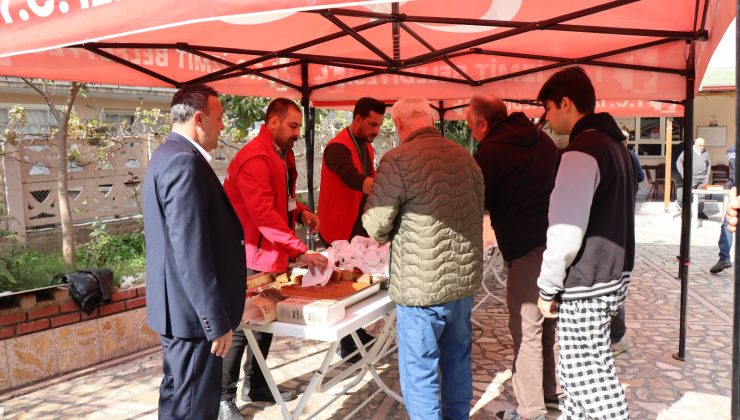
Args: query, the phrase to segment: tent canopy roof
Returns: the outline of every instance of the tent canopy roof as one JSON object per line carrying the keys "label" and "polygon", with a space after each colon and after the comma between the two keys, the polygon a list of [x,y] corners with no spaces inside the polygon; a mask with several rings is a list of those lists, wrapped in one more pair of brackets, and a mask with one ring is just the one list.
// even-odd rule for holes
{"label": "tent canopy roof", "polygon": [[[444,99],[446,107],[477,94],[492,94],[529,107],[543,82],[554,72],[570,64],[582,64],[594,82],[598,98],[605,103],[624,104],[629,111],[642,108],[660,113],[681,113],[680,103],[687,96],[686,79],[701,80],[714,48],[737,11],[729,0],[568,0],[468,0],[456,4],[441,0],[418,0],[394,3],[374,1],[348,3],[337,0],[265,0],[245,2],[216,2],[207,13],[199,2],[150,1],[132,0],[124,2],[80,1],[81,9],[69,10],[73,2],[44,2],[45,12],[34,1],[6,0],[0,8],[0,17],[7,25],[0,27],[0,39],[9,40],[0,45],[0,74],[53,79],[149,86],[177,86],[194,81],[208,82],[221,92],[255,96],[309,97],[316,105],[351,102],[364,95],[390,101],[409,95],[422,95],[434,102]],[[39,37],[39,33],[56,35]]]}

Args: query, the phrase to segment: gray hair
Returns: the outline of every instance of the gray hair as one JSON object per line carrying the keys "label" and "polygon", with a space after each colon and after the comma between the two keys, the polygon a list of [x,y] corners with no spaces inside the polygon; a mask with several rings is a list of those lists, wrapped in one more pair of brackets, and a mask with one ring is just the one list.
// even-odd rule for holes
{"label": "gray hair", "polygon": [[488,125],[489,129],[499,122],[507,118],[508,112],[505,104],[500,99],[487,95],[475,95],[470,101],[468,105],[470,110],[476,118],[484,120]]}
{"label": "gray hair", "polygon": [[171,103],[171,107],[170,112],[172,123],[184,123],[193,118],[194,114],[198,111],[206,112],[207,110],[209,97],[212,96],[218,97],[218,93],[212,88],[203,84],[190,84],[182,87],[176,92]]}
{"label": "gray hair", "polygon": [[423,121],[433,127],[434,122],[433,117],[432,110],[427,100],[421,97],[405,97],[398,100],[391,108],[390,113],[393,118],[397,118],[403,121],[409,121],[416,120]]}

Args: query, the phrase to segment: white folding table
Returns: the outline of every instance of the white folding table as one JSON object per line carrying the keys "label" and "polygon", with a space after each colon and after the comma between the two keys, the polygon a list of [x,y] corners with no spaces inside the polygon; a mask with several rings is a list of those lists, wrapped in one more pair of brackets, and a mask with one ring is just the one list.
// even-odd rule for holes
{"label": "white folding table", "polygon": [[[263,326],[242,324],[247,340],[264,375],[270,390],[280,408],[284,419],[297,419],[303,411],[312,394],[316,391],[325,392],[354,374],[354,379],[334,394],[333,398],[313,413],[308,418],[315,416],[356,385],[369,373],[379,388],[375,393],[368,398],[346,417],[350,417],[362,408],[380,392],[384,392],[402,404],[403,398],[387,386],[380,377],[375,366],[383,359],[397,350],[395,342],[396,332],[395,318],[396,312],[395,305],[391,300],[386,290],[381,290],[375,294],[345,309],[345,318],[337,324],[330,326],[310,326],[276,321]],[[254,331],[270,333],[276,335],[330,342],[322,363],[312,376],[293,413],[289,411],[279,392],[275,381],[256,342]],[[362,357],[361,361],[351,365],[343,363],[330,367],[340,339],[351,334]],[[365,348],[356,333],[357,329],[381,318],[385,321],[381,333]],[[335,368],[345,368],[342,372],[327,382],[323,383],[326,373]]]}
{"label": "white folding table", "polygon": [[727,189],[718,190],[696,189],[692,189],[692,195],[691,222],[692,226],[699,227],[698,210],[699,196],[718,195],[722,195],[722,209],[720,214],[724,219],[724,216],[728,199],[729,190]]}

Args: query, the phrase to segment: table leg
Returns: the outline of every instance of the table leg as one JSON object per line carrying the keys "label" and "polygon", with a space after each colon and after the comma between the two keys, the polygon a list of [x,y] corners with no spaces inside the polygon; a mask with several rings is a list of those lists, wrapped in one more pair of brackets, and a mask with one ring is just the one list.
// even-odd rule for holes
{"label": "table leg", "polygon": [[361,364],[361,370],[350,383],[344,386],[337,392],[331,392],[334,396],[331,400],[321,407],[313,414],[309,415],[309,418],[322,411],[342,395],[345,394],[354,387],[364,378],[365,374],[369,372],[379,389],[352,411],[347,418],[351,418],[353,414],[357,412],[370,402],[374,396],[381,392],[384,392],[399,402],[403,404],[403,398],[384,383],[374,365],[391,353],[390,349],[395,340],[395,309],[391,312],[386,314],[383,318],[385,323],[381,333],[377,336],[373,345],[369,350],[365,349],[355,332],[351,333],[351,335],[363,357],[362,362],[349,367],[338,375],[326,383],[320,385],[328,390],[347,378],[352,373],[358,369]]}
{"label": "table leg", "polygon": [[284,419],[293,419],[284,401],[267,364],[252,331],[248,328],[244,328],[245,335],[248,341],[249,346],[254,355],[255,358],[264,376],[270,390],[276,402],[280,407]]}
{"label": "table leg", "polygon": [[331,343],[331,344],[325,355],[323,362],[319,370],[315,371],[300,400],[299,400],[298,404],[293,413],[293,418],[297,419],[303,411],[306,405],[314,391],[321,388],[321,384],[326,373],[327,372],[337,348],[339,345],[339,341],[336,341]]}

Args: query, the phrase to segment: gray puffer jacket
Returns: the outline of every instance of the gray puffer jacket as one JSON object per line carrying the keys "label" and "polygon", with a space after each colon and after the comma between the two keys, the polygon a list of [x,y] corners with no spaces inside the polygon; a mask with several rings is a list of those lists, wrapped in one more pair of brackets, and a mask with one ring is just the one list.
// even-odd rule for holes
{"label": "gray puffer jacket", "polygon": [[482,276],[482,239],[484,186],[481,171],[473,158],[465,149],[445,138],[433,127],[416,130],[401,145],[386,153],[380,162],[375,182],[369,195],[362,220],[365,228],[374,239],[381,243],[392,241],[390,271],[390,297],[398,304],[405,306],[429,306],[453,301],[474,294],[478,289]]}

